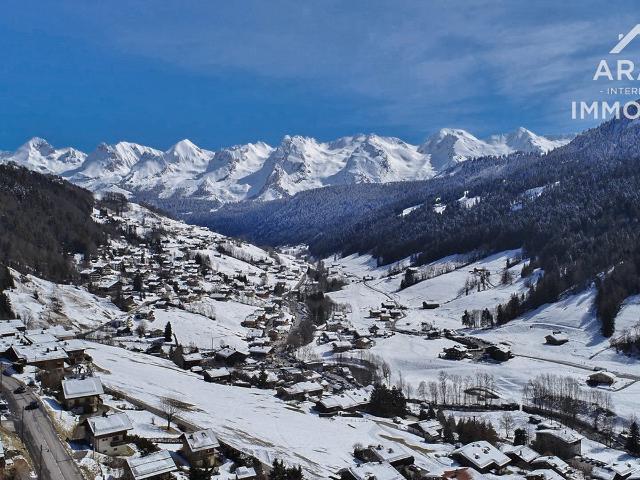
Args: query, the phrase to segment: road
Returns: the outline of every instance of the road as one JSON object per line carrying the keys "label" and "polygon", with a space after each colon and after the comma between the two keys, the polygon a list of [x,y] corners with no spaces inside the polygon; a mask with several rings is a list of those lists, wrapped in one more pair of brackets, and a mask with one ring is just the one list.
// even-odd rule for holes
{"label": "road", "polygon": [[[59,437],[37,396],[28,389],[24,394],[16,394],[12,392],[22,384],[16,379],[3,375],[2,384],[2,392],[16,418],[16,433],[21,433],[21,418],[23,414],[25,431],[23,438],[38,472],[41,458],[45,470],[49,472],[49,476],[43,474],[40,480],[85,480],[79,468],[72,458]],[[24,407],[34,400],[41,406],[37,409],[24,411]]]}

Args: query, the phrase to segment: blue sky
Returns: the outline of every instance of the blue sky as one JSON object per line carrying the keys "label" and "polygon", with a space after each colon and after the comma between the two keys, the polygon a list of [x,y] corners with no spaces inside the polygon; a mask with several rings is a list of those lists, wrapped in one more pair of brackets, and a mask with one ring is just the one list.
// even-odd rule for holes
{"label": "blue sky", "polygon": [[[259,140],[277,144],[285,133],[309,135],[325,140],[365,131],[397,136],[416,144],[441,127],[462,127],[479,136],[511,130],[522,125],[540,133],[574,132],[590,125],[570,120],[570,100],[590,100],[597,91],[591,79],[599,58],[605,58],[619,35],[640,22],[637,5],[630,1],[406,1],[204,1],[50,1],[5,0],[0,17],[0,149],[14,149],[31,136],[42,136],[58,147],[70,145],[90,151],[100,142],[133,141],[164,149],[184,137],[208,149]],[[640,40],[629,47],[629,55],[640,56]]]}

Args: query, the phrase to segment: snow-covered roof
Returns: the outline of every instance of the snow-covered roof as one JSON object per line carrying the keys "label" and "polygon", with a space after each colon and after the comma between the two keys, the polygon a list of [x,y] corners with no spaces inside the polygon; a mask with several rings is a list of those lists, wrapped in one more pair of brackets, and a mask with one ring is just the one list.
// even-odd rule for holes
{"label": "snow-covered roof", "polygon": [[348,471],[355,480],[403,480],[404,478],[394,467],[387,463],[375,463],[371,462],[362,464],[349,468]]}
{"label": "snow-covered roof", "polygon": [[323,387],[319,384],[315,382],[299,382],[283,389],[286,394],[290,395],[301,394],[310,392],[314,392],[323,390]]}
{"label": "snow-covered roof", "polygon": [[199,361],[203,360],[202,354],[199,352],[193,352],[195,353],[185,354],[183,356],[183,360],[186,361]]}
{"label": "snow-covered roof", "polygon": [[213,378],[218,378],[225,377],[230,375],[230,373],[228,369],[224,367],[220,368],[217,368],[207,369],[203,371],[210,377]]}
{"label": "snow-covered roof", "polygon": [[507,465],[510,461],[509,457],[496,448],[487,441],[477,441],[463,446],[453,451],[453,453],[463,457],[469,462],[481,470],[486,468],[494,464],[500,467]]}
{"label": "snow-covered roof", "polygon": [[613,471],[618,475],[625,477],[629,475],[634,472],[638,471],[638,466],[630,462],[615,462],[608,466]]}
{"label": "snow-covered roof", "polygon": [[402,460],[408,458],[413,455],[402,449],[398,446],[392,446],[394,447],[379,445],[371,448],[373,454],[379,462],[384,462],[391,463]]}
{"label": "snow-covered roof", "polygon": [[13,349],[17,357],[23,359],[28,363],[40,362],[50,360],[64,360],[68,359],[67,353],[59,346],[57,342],[39,345],[13,345]]}
{"label": "snow-covered roof", "polygon": [[141,480],[165,473],[168,473],[176,470],[176,466],[170,454],[167,450],[162,450],[143,457],[133,458],[127,459],[127,463],[131,471],[134,480]]}
{"label": "snow-covered roof", "polygon": [[249,467],[243,466],[241,466],[237,468],[235,472],[236,476],[236,480],[240,480],[255,477],[256,475],[255,469]]}
{"label": "snow-covered roof", "polygon": [[531,465],[547,466],[552,468],[558,472],[562,473],[566,473],[570,471],[571,467],[563,460],[556,456],[541,456],[530,462],[533,464]]}
{"label": "snow-covered roof", "polygon": [[549,469],[538,469],[527,473],[526,476],[528,478],[543,478],[546,480],[565,480],[564,477],[557,473],[553,470]]}
{"label": "snow-covered roof", "polygon": [[338,408],[343,410],[367,404],[369,403],[372,387],[347,391],[326,397],[319,401],[322,406],[328,409]]}
{"label": "snow-covered roof", "polygon": [[36,344],[53,343],[57,342],[58,340],[55,336],[49,333],[43,331],[38,333],[32,333],[26,332],[24,336],[27,341],[32,344]]}
{"label": "snow-covered roof", "polygon": [[536,451],[529,447],[525,445],[508,445],[502,449],[506,455],[511,454],[515,456],[528,463],[530,463],[540,455]]}
{"label": "snow-covered roof", "polygon": [[94,436],[98,437],[124,431],[131,430],[133,427],[127,415],[123,412],[107,416],[96,416],[87,418],[87,422]]}
{"label": "snow-covered roof", "polygon": [[99,377],[88,377],[83,379],[75,379],[63,380],[62,383],[63,394],[65,399],[69,399],[80,398],[89,396],[100,395],[104,393],[101,381]]}
{"label": "snow-covered roof", "polygon": [[269,354],[272,350],[272,347],[267,345],[263,346],[257,346],[257,345],[249,348],[249,352],[255,354],[261,354],[265,355]]}
{"label": "snow-covered roof", "polygon": [[206,429],[194,432],[185,433],[184,436],[186,442],[191,452],[197,452],[214,448],[218,448],[220,445],[216,436],[212,429]]}
{"label": "snow-covered roof", "polygon": [[86,345],[84,341],[77,339],[72,339],[68,340],[62,341],[58,344],[67,352],[71,352],[78,351],[86,349]]}
{"label": "snow-covered roof", "polygon": [[561,440],[566,443],[569,444],[575,443],[582,440],[584,437],[576,432],[568,429],[545,429],[543,430],[538,430],[535,434],[546,434],[554,437]]}
{"label": "snow-covered roof", "polygon": [[238,350],[234,348],[226,347],[216,352],[216,356],[217,355],[223,358],[227,358],[234,354],[238,353],[246,356],[248,354],[246,353]]}
{"label": "snow-covered roof", "polygon": [[442,426],[438,420],[424,420],[416,423],[422,431],[432,436],[437,436],[442,429]]}

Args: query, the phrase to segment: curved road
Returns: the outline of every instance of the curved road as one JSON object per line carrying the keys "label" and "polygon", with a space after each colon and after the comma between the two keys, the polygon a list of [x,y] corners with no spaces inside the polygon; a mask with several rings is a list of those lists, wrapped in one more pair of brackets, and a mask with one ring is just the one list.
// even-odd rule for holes
{"label": "curved road", "polygon": [[[23,384],[14,378],[1,374],[2,376],[2,392],[16,418],[16,433],[21,434],[21,417],[24,418],[24,427],[26,433],[22,436],[34,462],[34,467],[38,472],[41,458],[46,470],[50,473],[49,477],[44,473],[41,480],[85,480],[79,468],[68,452],[58,435],[38,396],[28,389],[24,394],[17,394],[13,391]],[[25,410],[26,406],[34,400],[38,402],[39,409]]]}

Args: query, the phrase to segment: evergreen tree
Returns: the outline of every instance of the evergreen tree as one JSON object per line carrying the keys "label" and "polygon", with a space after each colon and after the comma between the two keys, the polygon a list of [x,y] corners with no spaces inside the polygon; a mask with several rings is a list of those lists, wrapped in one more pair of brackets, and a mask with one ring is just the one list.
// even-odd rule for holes
{"label": "evergreen tree", "polygon": [[514,431],[514,445],[526,445],[528,439],[526,430],[522,428],[516,428]]}
{"label": "evergreen tree", "polygon": [[629,430],[629,435],[626,442],[626,449],[634,455],[640,455],[640,430],[637,422],[634,420],[631,424]]}
{"label": "evergreen tree", "polygon": [[448,443],[455,443],[455,431],[456,425],[455,421],[453,417],[449,417],[449,418],[445,420],[443,424],[442,435],[443,440]]}
{"label": "evergreen tree", "polygon": [[275,458],[272,465],[272,469],[269,476],[269,480],[286,480],[286,468],[283,462]]}
{"label": "evergreen tree", "polygon": [[165,342],[171,342],[173,334],[172,329],[170,322],[167,322],[165,326],[164,333],[164,338]]}

